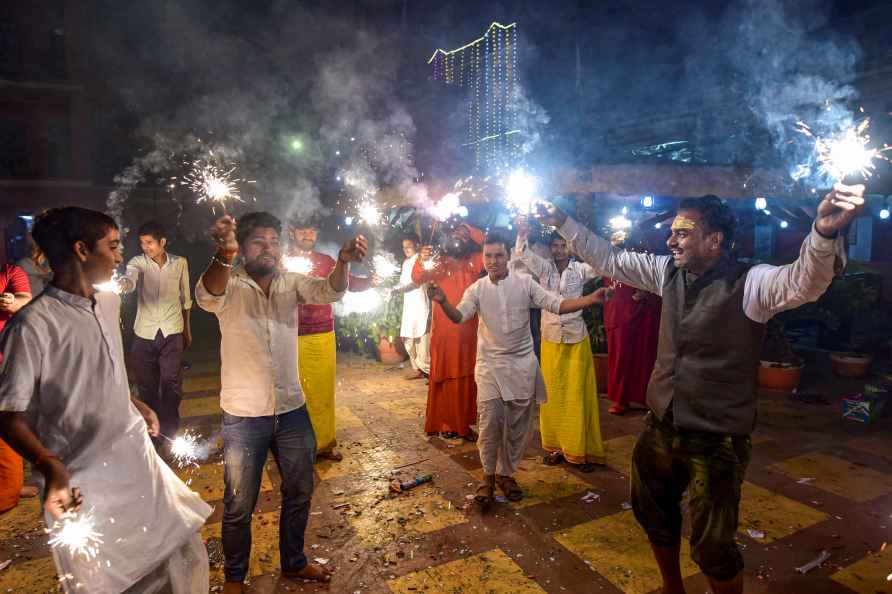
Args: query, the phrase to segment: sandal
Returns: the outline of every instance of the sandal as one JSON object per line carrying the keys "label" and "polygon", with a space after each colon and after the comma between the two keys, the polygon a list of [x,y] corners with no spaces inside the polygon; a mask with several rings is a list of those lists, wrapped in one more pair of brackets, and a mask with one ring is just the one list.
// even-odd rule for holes
{"label": "sandal", "polygon": [[523,497],[523,491],[514,478],[510,476],[496,475],[496,481],[499,488],[508,500],[513,502],[520,501]]}
{"label": "sandal", "polygon": [[446,432],[442,432],[440,433],[440,437],[446,439],[455,439],[459,437],[457,433],[452,431],[448,431]]}
{"label": "sandal", "polygon": [[339,462],[343,460],[343,455],[338,451],[333,449],[325,452],[321,452],[317,453],[317,458],[320,459],[330,460],[335,462]]}
{"label": "sandal", "polygon": [[594,463],[584,463],[576,466],[579,471],[583,473],[591,473],[596,469],[597,465]]}
{"label": "sandal", "polygon": [[543,457],[543,462],[545,465],[554,466],[561,464],[564,460],[562,453],[558,451],[556,451],[548,454]]}
{"label": "sandal", "polygon": [[475,500],[481,507],[486,508],[492,504],[494,500],[495,476],[493,475],[484,475],[484,481],[478,485],[474,498]]}

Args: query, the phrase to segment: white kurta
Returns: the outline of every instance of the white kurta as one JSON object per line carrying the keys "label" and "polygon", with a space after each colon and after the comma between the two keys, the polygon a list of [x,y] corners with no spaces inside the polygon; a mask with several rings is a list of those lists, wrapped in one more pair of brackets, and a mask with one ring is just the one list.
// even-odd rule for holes
{"label": "white kurta", "polygon": [[[97,558],[89,562],[60,548],[52,549],[59,574],[72,576],[61,583],[67,592],[121,593],[155,568],[194,537],[212,510],[197,494],[189,489],[157,455],[148,436],[146,423],[131,402],[119,323],[120,298],[113,293],[99,293],[93,301],[49,287],[9,322],[2,340],[3,359],[0,377],[0,411],[24,412],[28,425],[47,448],[61,459],[71,475],[71,487],[79,487],[84,497],[82,512],[93,510],[96,531],[103,535]],[[45,514],[49,526],[53,519]]]}
{"label": "white kurta", "polygon": [[[404,338],[420,338],[429,332],[430,310],[430,303],[425,291],[424,285],[404,293],[400,336]],[[415,286],[412,277],[412,270],[418,258],[418,253],[403,261],[399,287]]]}
{"label": "white kurta", "polygon": [[528,275],[509,271],[508,276],[495,284],[488,276],[478,280],[467,289],[457,307],[464,321],[478,314],[479,318],[477,353],[475,372],[478,403],[495,398],[505,400],[527,400],[535,396],[538,402],[546,402],[546,393],[538,361],[535,355],[530,326],[529,310],[534,306],[558,314],[562,298],[558,295],[547,292]]}

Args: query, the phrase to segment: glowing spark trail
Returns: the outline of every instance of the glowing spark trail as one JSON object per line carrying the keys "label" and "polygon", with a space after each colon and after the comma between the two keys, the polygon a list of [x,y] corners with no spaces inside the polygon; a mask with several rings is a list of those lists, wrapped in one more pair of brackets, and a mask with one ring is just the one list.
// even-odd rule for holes
{"label": "glowing spark trail", "polygon": [[90,512],[82,514],[70,512],[54,523],[53,527],[47,531],[50,535],[48,543],[52,548],[63,547],[73,556],[79,555],[90,561],[98,555],[99,545],[103,545],[102,534],[95,530],[95,521]]}
{"label": "glowing spark trail", "polygon": [[425,260],[422,264],[422,268],[427,271],[435,270],[437,264],[436,259],[432,257],[432,258]]}
{"label": "glowing spark trail", "polygon": [[802,133],[814,139],[817,159],[821,172],[837,180],[842,180],[849,175],[858,174],[865,178],[870,177],[875,169],[877,159],[889,160],[883,153],[892,147],[886,146],[881,149],[867,147],[871,137],[866,133],[869,127],[870,119],[866,118],[858,124],[850,126],[841,132],[838,136],[831,138],[818,137],[805,122],[797,122],[797,130]]}
{"label": "glowing spark trail", "polygon": [[455,193],[447,193],[435,204],[431,205],[428,209],[428,214],[439,221],[443,222],[456,215],[464,217],[468,215],[468,209],[461,205],[459,195]]}
{"label": "glowing spark trail", "polygon": [[93,287],[96,291],[103,292],[111,292],[116,294],[120,294],[124,291],[121,282],[123,278],[116,270],[110,280],[102,283],[94,284]]}
{"label": "glowing spark trail", "polygon": [[523,170],[519,169],[512,172],[505,184],[506,198],[507,205],[512,209],[522,214],[530,214],[538,201],[536,197],[537,189],[537,179]]}
{"label": "glowing spark trail", "polygon": [[359,205],[358,210],[359,217],[362,221],[371,226],[377,226],[380,222],[382,216],[377,205],[372,202],[365,202]]}
{"label": "glowing spark trail", "polygon": [[207,443],[201,443],[198,436],[187,430],[182,435],[172,439],[162,434],[162,436],[170,442],[170,451],[177,465],[182,469],[188,466],[193,466],[198,467],[198,461],[202,460],[208,456],[209,447]]}
{"label": "glowing spark trail", "polygon": [[198,159],[187,164],[192,168],[181,180],[180,184],[190,189],[197,194],[196,203],[210,202],[224,206],[228,200],[242,201],[240,194],[239,183],[245,181],[235,177],[236,164],[228,168],[216,164],[205,159]]}
{"label": "glowing spark trail", "polygon": [[374,256],[372,265],[375,273],[379,276],[385,278],[393,276],[399,273],[401,269],[392,261],[392,257],[379,254]]}
{"label": "glowing spark trail", "polygon": [[297,273],[305,275],[309,275],[313,271],[314,267],[312,260],[310,258],[302,256],[286,256],[282,258],[283,267],[289,272]]}
{"label": "glowing spark trail", "polygon": [[363,314],[369,314],[381,308],[385,304],[386,300],[389,296],[389,292],[379,289],[370,289],[360,292],[347,292],[341,300],[334,305],[339,315],[344,316],[352,313]]}

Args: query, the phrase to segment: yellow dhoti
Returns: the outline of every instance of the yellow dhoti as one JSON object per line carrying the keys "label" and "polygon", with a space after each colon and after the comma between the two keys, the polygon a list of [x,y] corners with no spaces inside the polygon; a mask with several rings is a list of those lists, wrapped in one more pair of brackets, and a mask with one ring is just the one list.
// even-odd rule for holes
{"label": "yellow dhoti", "polygon": [[336,369],[336,334],[332,331],[318,334],[300,335],[298,339],[298,368],[302,391],[305,397],[308,413],[316,436],[317,452],[327,452],[332,450],[336,444],[335,401]]}
{"label": "yellow dhoti", "polygon": [[605,463],[605,452],[600,427],[598,402],[594,367],[589,338],[574,344],[556,343],[543,340],[541,344],[541,366],[547,393],[547,402],[540,407],[540,430],[543,449],[549,452],[560,452],[570,463]]}

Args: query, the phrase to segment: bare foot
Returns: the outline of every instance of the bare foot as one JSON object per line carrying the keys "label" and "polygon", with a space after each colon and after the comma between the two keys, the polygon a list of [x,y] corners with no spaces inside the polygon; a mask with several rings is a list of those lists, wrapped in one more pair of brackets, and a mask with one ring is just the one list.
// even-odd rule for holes
{"label": "bare foot", "polygon": [[241,582],[225,582],[223,588],[223,594],[243,594],[245,591],[244,584]]}
{"label": "bare foot", "polygon": [[324,582],[330,582],[333,573],[319,564],[312,563],[308,563],[304,568],[298,571],[283,571],[282,575],[290,579],[300,579]]}

